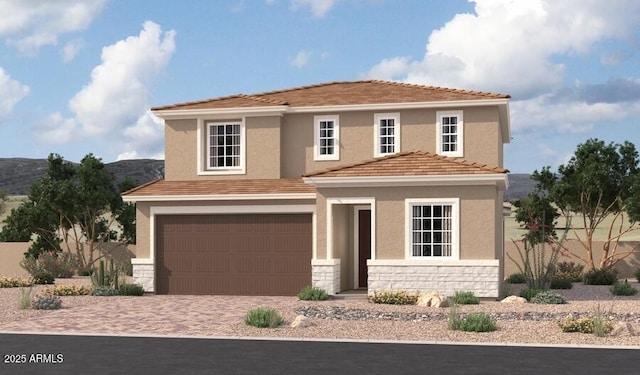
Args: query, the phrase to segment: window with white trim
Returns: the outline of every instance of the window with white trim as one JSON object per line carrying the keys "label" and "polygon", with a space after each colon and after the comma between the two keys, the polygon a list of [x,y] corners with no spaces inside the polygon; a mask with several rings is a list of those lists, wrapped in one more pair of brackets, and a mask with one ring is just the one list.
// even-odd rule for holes
{"label": "window with white trim", "polygon": [[423,259],[441,258],[458,259],[458,199],[455,200],[407,200],[407,233],[408,257]]}
{"label": "window with white trim", "polygon": [[207,170],[228,170],[241,169],[243,165],[244,144],[243,135],[243,126],[242,122],[209,122],[206,127],[207,129]]}
{"label": "window with white trim", "polygon": [[394,154],[400,151],[400,118],[399,113],[389,113],[387,114],[375,114],[374,117],[374,138],[375,136],[374,145],[375,148],[374,155],[376,157]]}
{"label": "window with white trim", "polygon": [[463,129],[464,131],[463,115],[462,111],[440,111],[436,113],[437,119],[437,149],[439,154],[454,157],[463,157]]}
{"label": "window with white trim", "polygon": [[339,160],[339,116],[314,116],[314,148],[315,160]]}

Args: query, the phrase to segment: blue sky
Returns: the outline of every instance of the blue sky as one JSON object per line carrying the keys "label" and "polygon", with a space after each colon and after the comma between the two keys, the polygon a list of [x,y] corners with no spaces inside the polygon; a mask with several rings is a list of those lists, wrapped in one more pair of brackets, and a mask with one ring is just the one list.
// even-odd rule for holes
{"label": "blue sky", "polygon": [[0,0],[0,135],[2,142],[0,157],[42,158],[53,152],[75,162],[90,152],[108,162],[132,158],[163,158],[163,126],[147,112],[148,107],[239,93],[251,93],[338,80],[381,79],[511,94],[512,143],[505,146],[505,166],[513,172],[530,172],[548,164],[554,168],[568,159],[578,144],[592,137],[616,143],[628,140],[640,147],[640,21],[640,2],[635,0],[521,0],[430,1],[422,0],[243,0],[215,1],[115,0]]}

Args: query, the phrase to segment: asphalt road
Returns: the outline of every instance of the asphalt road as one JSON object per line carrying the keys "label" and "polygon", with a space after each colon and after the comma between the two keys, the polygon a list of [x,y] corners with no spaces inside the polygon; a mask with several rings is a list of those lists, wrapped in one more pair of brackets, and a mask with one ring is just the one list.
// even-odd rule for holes
{"label": "asphalt road", "polygon": [[424,344],[311,341],[255,340],[187,338],[0,334],[0,374],[201,374],[398,374],[424,374],[428,373],[461,374],[578,374],[583,375],[637,373],[640,360],[640,349],[577,348]]}

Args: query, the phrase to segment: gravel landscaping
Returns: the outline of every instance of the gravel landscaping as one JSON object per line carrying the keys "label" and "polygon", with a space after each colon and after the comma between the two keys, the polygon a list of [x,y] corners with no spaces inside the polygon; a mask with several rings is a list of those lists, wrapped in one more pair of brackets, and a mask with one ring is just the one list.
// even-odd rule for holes
{"label": "gravel landscaping", "polygon": [[[617,324],[623,322],[636,333],[640,332],[640,296],[612,296],[607,286],[587,286],[576,283],[573,289],[556,291],[566,297],[569,303],[562,305],[506,304],[495,301],[484,300],[478,305],[464,305],[459,307],[462,314],[479,311],[487,313],[497,320],[498,331],[485,333],[474,333],[447,330],[447,308],[438,308],[373,304],[363,299],[357,300],[299,301],[294,297],[175,296],[110,297],[76,296],[62,297],[63,309],[50,311],[22,310],[18,308],[19,288],[0,289],[0,332],[63,332],[147,335],[312,338],[343,340],[354,339],[451,342],[486,342],[495,343],[607,345],[640,347],[640,336],[630,334],[628,329],[616,334],[603,337],[578,333],[563,333],[557,324],[557,320],[571,313],[577,316],[590,316],[597,307]],[[285,321],[281,327],[260,329],[244,325],[243,317],[249,309],[259,306],[272,307],[281,313]],[[305,328],[290,328],[290,323],[299,315],[305,315],[313,325]],[[68,279],[55,281],[60,284],[86,283],[88,279]],[[41,293],[45,287],[37,286],[34,293]],[[640,290],[640,285],[633,281],[633,286]],[[513,292],[518,293],[518,286],[514,286]]]}

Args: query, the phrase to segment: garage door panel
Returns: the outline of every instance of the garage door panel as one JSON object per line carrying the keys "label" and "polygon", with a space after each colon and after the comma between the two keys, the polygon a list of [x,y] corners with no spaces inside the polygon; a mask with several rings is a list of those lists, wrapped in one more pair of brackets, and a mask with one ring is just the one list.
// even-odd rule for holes
{"label": "garage door panel", "polygon": [[312,222],[310,214],[259,214],[255,215],[180,215],[156,216],[157,293],[162,294],[215,294],[248,295],[295,295],[303,287],[311,283]]}

